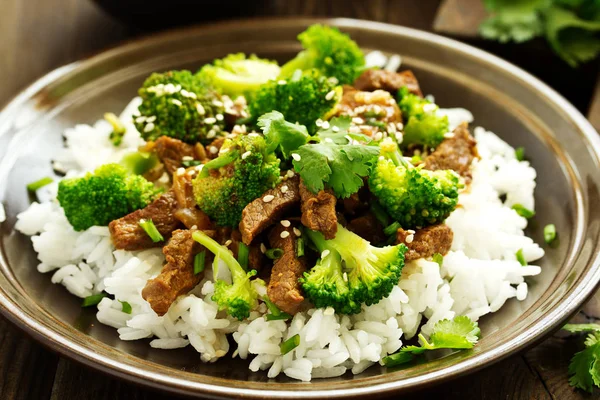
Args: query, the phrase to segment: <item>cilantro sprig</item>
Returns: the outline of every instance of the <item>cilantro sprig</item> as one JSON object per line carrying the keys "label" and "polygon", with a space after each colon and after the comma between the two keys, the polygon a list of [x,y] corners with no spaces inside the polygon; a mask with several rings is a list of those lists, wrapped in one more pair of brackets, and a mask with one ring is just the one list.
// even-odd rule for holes
{"label": "cilantro sprig", "polygon": [[588,333],[584,343],[585,349],[575,354],[572,358],[568,367],[569,379],[569,384],[574,387],[587,391],[591,393],[593,389],[593,386],[600,387],[600,325],[596,324],[567,324],[562,328],[572,333],[580,333],[584,332]]}

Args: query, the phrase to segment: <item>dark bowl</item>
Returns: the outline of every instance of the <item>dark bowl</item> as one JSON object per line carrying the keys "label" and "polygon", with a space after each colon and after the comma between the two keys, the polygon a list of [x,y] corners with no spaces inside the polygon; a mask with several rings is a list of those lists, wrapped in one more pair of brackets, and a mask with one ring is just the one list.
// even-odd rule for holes
{"label": "dark bowl", "polygon": [[[0,226],[0,309],[12,321],[51,348],[102,371],[149,386],[180,393],[218,397],[275,398],[352,398],[386,394],[422,387],[479,369],[536,343],[561,326],[593,292],[600,277],[599,242],[600,223],[599,190],[600,138],[583,116],[554,91],[525,72],[485,52],[433,34],[390,25],[355,20],[274,19],[235,22],[176,31],[142,39],[61,68],[40,79],[11,102],[0,115],[0,199],[6,208],[8,220]],[[246,362],[227,358],[213,364],[200,364],[198,354],[189,350],[165,351],[150,348],[147,342],[119,342],[116,331],[95,321],[93,311],[82,311],[79,300],[35,270],[37,261],[28,238],[13,231],[16,215],[30,203],[24,184],[50,172],[50,160],[62,145],[61,131],[76,123],[93,123],[107,110],[118,111],[126,105],[149,72],[174,68],[198,69],[205,62],[228,53],[241,51],[286,61],[300,49],[295,36],[310,24],[318,22],[334,25],[351,34],[365,50],[375,49],[403,55],[403,65],[416,71],[425,93],[433,93],[441,106],[461,106],[472,110],[478,124],[498,133],[513,146],[526,146],[528,157],[538,172],[536,196],[537,217],[527,233],[541,243],[544,224],[555,223],[560,236],[560,247],[548,250],[541,262],[542,274],[530,280],[530,295],[524,302],[510,301],[500,311],[480,321],[484,339],[471,351],[461,352],[398,371],[375,367],[360,375],[302,383],[286,379],[268,380],[265,373],[251,373]]]}

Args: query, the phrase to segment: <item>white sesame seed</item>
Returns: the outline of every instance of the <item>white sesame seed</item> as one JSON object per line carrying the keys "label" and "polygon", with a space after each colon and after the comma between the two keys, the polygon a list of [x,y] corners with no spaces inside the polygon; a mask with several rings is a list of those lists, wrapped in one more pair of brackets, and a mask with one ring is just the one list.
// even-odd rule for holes
{"label": "white sesame seed", "polygon": [[408,244],[412,243],[414,239],[414,235],[412,234],[411,234],[407,236],[406,235],[405,242]]}
{"label": "white sesame seed", "polygon": [[197,112],[201,115],[203,115],[205,114],[205,110],[203,106],[199,103],[196,103],[196,108]]}
{"label": "white sesame seed", "polygon": [[272,201],[275,197],[274,195],[267,195],[263,197],[263,202],[267,203]]}
{"label": "white sesame seed", "polygon": [[315,122],[318,127],[321,127],[324,121],[323,120],[319,118],[319,120],[318,118],[316,122]]}
{"label": "white sesame seed", "polygon": [[343,275],[343,280],[346,282],[348,282],[348,277],[346,272],[344,272]]}
{"label": "white sesame seed", "polygon": [[288,189],[289,189],[287,185],[283,185],[280,190],[282,194],[283,192],[284,194],[287,193]]}
{"label": "white sesame seed", "polygon": [[212,101],[212,104],[218,107],[223,107],[224,103],[220,101],[215,99],[215,100]]}
{"label": "white sesame seed", "polygon": [[147,118],[146,121],[148,123],[153,122],[158,118],[155,116],[151,116]]}
{"label": "white sesame seed", "polygon": [[406,231],[409,235],[410,234],[414,235],[416,232],[414,230],[410,229]]}
{"label": "white sesame seed", "polygon": [[396,125],[397,129],[401,131],[401,129],[402,131],[404,127],[403,123],[398,122],[397,124],[396,122]]}
{"label": "white sesame seed", "polygon": [[197,225],[194,225],[189,229],[194,230],[198,229]]}
{"label": "white sesame seed", "polygon": [[176,170],[177,175],[183,175],[185,172],[185,168],[181,167]]}
{"label": "white sesame seed", "polygon": [[217,121],[223,121],[224,117],[222,114],[218,114],[215,116]]}
{"label": "white sesame seed", "polygon": [[182,105],[182,102],[180,100],[176,99],[171,99],[171,102],[175,105],[179,107],[183,106]]}
{"label": "white sesame seed", "polygon": [[144,132],[147,132],[145,133],[152,131],[155,127],[156,126],[152,123],[148,123],[144,128]]}
{"label": "white sesame seed", "polygon": [[267,250],[265,244],[263,243],[260,244],[260,250],[262,254],[263,252],[263,255],[266,251]]}
{"label": "white sesame seed", "polygon": [[213,124],[217,122],[216,118],[212,117],[207,117],[209,118],[205,118],[203,122],[206,124]]}
{"label": "white sesame seed", "polygon": [[292,155],[291,153],[292,157],[295,161],[299,161],[301,160],[301,156],[300,155],[296,153],[292,153]]}
{"label": "white sesame seed", "polygon": [[302,233],[298,228],[294,227],[293,230],[294,234],[298,237],[299,237],[303,234]]}
{"label": "white sesame seed", "polygon": [[329,255],[330,253],[330,251],[326,249],[327,250],[324,250],[321,254],[321,259],[323,259]]}
{"label": "white sesame seed", "polygon": [[232,240],[227,240],[224,244],[226,247],[230,245],[232,242]]}
{"label": "white sesame seed", "polygon": [[251,133],[247,135],[249,136],[247,137],[258,137],[261,135],[257,133]]}
{"label": "white sesame seed", "polygon": [[332,139],[330,138],[326,138],[323,140],[327,143],[334,143]]}
{"label": "white sesame seed", "polygon": [[286,175],[288,178],[292,178],[296,175],[295,174],[293,170],[288,170],[286,174]]}
{"label": "white sesame seed", "polygon": [[207,139],[211,139],[215,137],[217,132],[215,130],[211,129],[207,134],[206,137]]}
{"label": "white sesame seed", "polygon": [[169,175],[165,172],[163,172],[163,173],[159,179],[158,180],[159,183],[165,184],[169,182],[170,180]]}
{"label": "white sesame seed", "polygon": [[381,132],[377,132],[373,137],[375,141],[380,141],[383,137],[383,133]]}
{"label": "white sesame seed", "polygon": [[247,151],[241,155],[241,159],[243,160],[250,155],[251,155],[251,151]]}
{"label": "white sesame seed", "polygon": [[142,224],[146,222],[146,220],[142,218],[142,219],[139,220],[139,224]]}
{"label": "white sesame seed", "polygon": [[351,143],[353,140],[349,135],[345,135],[344,137]]}
{"label": "white sesame seed", "polygon": [[435,111],[437,107],[436,105],[432,103],[428,103],[428,104],[423,105],[423,111],[427,113]]}
{"label": "white sesame seed", "polygon": [[329,101],[330,100],[335,96],[335,90],[332,90],[326,94],[325,99]]}
{"label": "white sesame seed", "polygon": [[280,80],[277,82],[279,85],[283,85],[287,84],[287,81],[285,80]]}
{"label": "white sesame seed", "polygon": [[360,124],[359,125],[364,123],[364,120],[362,118],[358,117],[354,117],[353,119],[352,117],[352,122],[356,124]]}
{"label": "white sesame seed", "polygon": [[322,125],[321,126],[322,129],[329,129],[330,127],[330,123],[328,121],[324,121]]}
{"label": "white sesame seed", "polygon": [[284,220],[280,221],[281,225],[287,228],[288,227],[292,224],[291,223],[289,220]]}
{"label": "white sesame seed", "polygon": [[204,166],[203,164],[199,164],[201,165],[197,165],[195,168],[196,171],[198,172],[202,171],[202,170]]}
{"label": "white sesame seed", "polygon": [[209,148],[209,152],[212,154],[216,154],[219,150],[216,146],[210,146]]}
{"label": "white sesame seed", "polygon": [[452,132],[448,132],[444,134],[444,138],[449,139],[454,138],[455,134]]}
{"label": "white sesame seed", "polygon": [[182,159],[182,161],[192,161],[194,158],[190,156],[183,156]]}
{"label": "white sesame seed", "polygon": [[337,126],[333,126],[332,129],[333,132],[339,132],[339,127]]}
{"label": "white sesame seed", "polygon": [[283,231],[280,233],[280,237],[282,238],[286,238],[291,234],[287,231]]}
{"label": "white sesame seed", "polygon": [[143,116],[141,116],[135,119],[136,124],[137,123],[142,123],[146,121],[147,117]]}
{"label": "white sesame seed", "polygon": [[381,161],[385,160],[385,157],[383,156],[379,156],[378,160]]}

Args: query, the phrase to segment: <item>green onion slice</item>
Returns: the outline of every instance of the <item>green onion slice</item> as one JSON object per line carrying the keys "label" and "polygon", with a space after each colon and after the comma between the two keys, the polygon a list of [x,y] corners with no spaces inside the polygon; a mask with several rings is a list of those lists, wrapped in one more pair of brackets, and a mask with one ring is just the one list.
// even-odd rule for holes
{"label": "green onion slice", "polygon": [[280,344],[280,350],[282,355],[284,355],[288,353],[297,347],[300,343],[300,337],[298,333]]}
{"label": "green onion slice", "polygon": [[53,182],[53,179],[50,177],[45,177],[33,182],[28,184],[27,186],[27,190],[31,192],[34,192],[43,187]]}
{"label": "green onion slice", "polygon": [[243,269],[247,271],[248,270],[249,258],[249,247],[242,242],[239,242],[238,249],[238,256],[237,258],[239,263],[242,267]]}
{"label": "green onion slice", "polygon": [[519,204],[514,204],[511,208],[514,210],[521,216],[528,219],[533,217],[534,215],[535,217],[535,211],[527,209],[523,205]]}
{"label": "green onion slice", "polygon": [[143,219],[139,221],[139,224],[142,228],[144,230],[154,243],[156,243],[160,242],[164,240],[164,238],[158,230],[151,219],[149,220],[145,220]]}
{"label": "green onion slice", "polygon": [[273,259],[274,260],[280,258],[283,254],[283,250],[279,248],[271,248],[273,249],[268,249],[265,253],[265,254],[269,259]]}
{"label": "green onion slice", "polygon": [[390,236],[394,235],[401,226],[399,222],[396,221],[384,228],[384,233],[386,236]]}
{"label": "green onion slice", "polygon": [[523,161],[525,158],[525,148],[523,147],[517,147],[515,150],[515,155],[517,160],[519,161]]}
{"label": "green onion slice", "polygon": [[524,257],[523,253],[523,249],[519,249],[516,253],[516,257],[519,262],[522,266],[526,266],[527,264],[527,262]]}
{"label": "green onion slice", "polygon": [[120,302],[122,305],[122,312],[123,312],[127,314],[131,314],[132,312],[132,307],[128,302],[124,301],[120,301]]}
{"label": "green onion slice", "polygon": [[305,252],[305,247],[303,238],[298,238],[296,242],[296,253],[297,257],[301,257],[304,256]]}
{"label": "green onion slice", "polygon": [[87,307],[94,306],[100,303],[103,298],[107,296],[105,293],[98,293],[100,294],[95,294],[87,297],[85,298],[84,299],[82,303],[82,307]]}
{"label": "green onion slice", "polygon": [[543,230],[544,235],[544,239],[547,244],[551,244],[557,237],[557,235],[556,226],[553,224],[549,224],[544,227],[544,232]]}
{"label": "green onion slice", "polygon": [[194,275],[196,275],[202,272],[205,268],[206,251],[204,250],[199,253],[195,255],[194,260],[194,268],[193,266]]}
{"label": "green onion slice", "polygon": [[441,268],[443,264],[443,258],[442,254],[438,253],[435,253],[432,258],[433,261],[437,263]]}

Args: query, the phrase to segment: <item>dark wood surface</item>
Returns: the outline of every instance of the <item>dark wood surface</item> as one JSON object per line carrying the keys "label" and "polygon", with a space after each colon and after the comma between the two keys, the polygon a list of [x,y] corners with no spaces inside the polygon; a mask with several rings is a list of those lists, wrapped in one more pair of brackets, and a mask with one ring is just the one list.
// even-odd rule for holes
{"label": "dark wood surface", "polygon": [[[0,15],[0,75],[3,79],[0,88],[0,105],[4,103],[34,80],[54,68],[86,56],[119,42],[145,33],[143,28],[127,26],[109,16],[89,0],[3,0]],[[54,400],[89,399],[165,399],[173,397],[106,376],[46,350],[0,316],[0,399],[50,399]],[[483,399],[561,399],[600,398],[600,389],[593,396],[572,390],[567,383],[567,362],[582,340],[556,335],[526,353],[514,356],[469,376],[405,397],[413,399],[436,398],[468,400]],[[440,0],[341,0],[337,1],[313,0],[273,0],[258,2],[247,15],[294,15],[337,16],[376,20],[431,30]],[[598,315],[600,299],[593,299],[576,319],[583,321],[590,315]],[[600,125],[600,90],[596,90],[596,102],[589,105],[591,120]],[[452,23],[447,15],[437,20],[438,26],[447,29]],[[453,0],[443,5],[448,9],[450,3],[463,3]]]}

